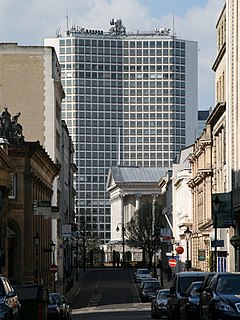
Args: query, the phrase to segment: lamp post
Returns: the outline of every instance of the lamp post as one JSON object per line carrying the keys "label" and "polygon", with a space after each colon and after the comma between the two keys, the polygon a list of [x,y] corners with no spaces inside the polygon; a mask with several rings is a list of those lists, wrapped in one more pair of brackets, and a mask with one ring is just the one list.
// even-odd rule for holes
{"label": "lamp post", "polygon": [[[52,263],[54,266],[55,262],[55,246],[56,246],[54,242],[53,241],[52,239],[51,243],[50,247],[51,245],[52,257]],[[56,292],[56,288],[55,277],[55,273],[53,273],[53,288],[54,292]]]}
{"label": "lamp post", "polygon": [[192,234],[192,233],[189,228],[188,226],[187,228],[184,232],[186,241],[186,247],[187,255],[187,259],[185,265],[186,265],[186,269],[188,272],[191,267],[191,260],[189,258],[189,241]]}
{"label": "lamp post", "polygon": [[39,253],[40,237],[38,234],[38,232],[36,232],[36,234],[33,239],[34,239],[35,251],[35,263],[36,272],[35,274],[36,278],[36,282],[38,285],[39,273],[39,269],[38,271],[39,267],[38,262]]}
{"label": "lamp post", "polygon": [[78,280],[78,275],[79,271],[78,267],[79,269],[78,258],[78,249],[79,235],[78,231],[77,230],[76,241],[76,280]]}
{"label": "lamp post", "polygon": [[216,196],[213,202],[213,216],[214,234],[214,249],[215,247],[214,254],[214,271],[217,272],[217,216],[218,216],[221,204],[221,201],[220,201],[218,196]]}
{"label": "lamp post", "polygon": [[117,233],[118,232],[120,231],[119,226],[120,225],[121,225],[122,239],[122,266],[125,266],[125,228],[123,224],[121,223],[119,223],[116,229]]}
{"label": "lamp post", "polygon": [[160,235],[161,247],[161,257],[160,257],[161,259],[159,263],[160,271],[160,280],[161,286],[163,289],[163,247],[162,245],[163,241],[163,237],[164,236]]}
{"label": "lamp post", "polygon": [[240,271],[239,268],[240,270],[239,262],[239,258],[240,242],[240,235],[233,235],[230,240],[231,245],[235,248],[235,270],[236,272]]}

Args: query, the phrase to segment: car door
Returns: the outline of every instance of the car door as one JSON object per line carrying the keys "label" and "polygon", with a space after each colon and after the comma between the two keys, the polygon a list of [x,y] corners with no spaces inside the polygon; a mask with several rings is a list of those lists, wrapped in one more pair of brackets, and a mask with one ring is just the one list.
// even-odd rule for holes
{"label": "car door", "polygon": [[214,289],[216,285],[217,277],[213,277],[209,284],[202,293],[201,301],[200,320],[205,320],[209,319],[210,310],[212,302]]}

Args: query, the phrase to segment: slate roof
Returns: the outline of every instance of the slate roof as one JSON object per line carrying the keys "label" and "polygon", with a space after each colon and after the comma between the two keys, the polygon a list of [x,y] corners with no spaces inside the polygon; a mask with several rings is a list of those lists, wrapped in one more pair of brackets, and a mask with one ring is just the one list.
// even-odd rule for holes
{"label": "slate roof", "polygon": [[165,175],[168,170],[168,168],[162,168],[140,167],[124,167],[118,166],[120,167],[110,167],[111,171],[113,180],[117,183],[126,182],[135,182],[156,183]]}

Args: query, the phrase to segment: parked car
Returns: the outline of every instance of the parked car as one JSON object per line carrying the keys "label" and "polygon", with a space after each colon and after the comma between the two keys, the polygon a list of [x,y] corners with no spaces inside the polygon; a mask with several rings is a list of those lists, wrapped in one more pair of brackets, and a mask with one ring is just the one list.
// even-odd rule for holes
{"label": "parked car", "polygon": [[185,297],[183,297],[182,302],[180,307],[181,319],[182,320],[190,320],[195,319],[193,320],[198,320],[199,312],[199,305],[200,295],[203,281],[197,281],[191,283],[185,294]]}
{"label": "parked car", "polygon": [[159,282],[157,278],[155,278],[151,277],[153,278],[148,278],[142,279],[140,285],[140,289],[143,287],[144,283],[150,281],[154,281]]}
{"label": "parked car", "polygon": [[204,299],[202,299],[200,314],[200,320],[217,320],[219,319],[226,320],[240,319],[240,273],[220,272],[214,275],[211,280],[209,284],[204,291]]}
{"label": "parked car", "polygon": [[144,268],[139,268],[139,270],[138,268],[134,274],[134,279],[136,283],[140,283],[142,279],[149,278],[153,277],[152,276],[152,275],[148,269]]}
{"label": "parked car", "polygon": [[60,320],[61,318],[61,312],[60,307],[57,302],[53,295],[50,294],[49,297],[48,309],[47,314],[47,319],[50,320]]}
{"label": "parked car", "polygon": [[179,272],[175,274],[173,278],[172,287],[170,287],[170,297],[167,304],[169,320],[179,320],[181,319],[180,312],[180,305],[182,304],[182,300],[185,295],[186,292],[191,283],[195,281],[203,281],[204,278],[206,274],[205,272],[191,271],[186,271],[182,272]]}
{"label": "parked car", "polygon": [[168,316],[167,303],[168,299],[170,295],[170,290],[168,289],[162,289],[157,291],[157,294],[156,298],[153,299],[151,303],[151,318],[155,319],[160,318],[163,316]]}
{"label": "parked car", "polygon": [[201,319],[201,317],[202,307],[201,307],[203,302],[205,299],[206,291],[205,293],[205,288],[207,288],[208,287],[210,282],[212,278],[215,274],[214,272],[208,272],[204,278],[201,289],[200,297],[199,302],[199,314],[198,318]]}
{"label": "parked car", "polygon": [[72,316],[72,312],[70,303],[67,300],[64,296],[59,293],[50,293],[49,296],[54,298],[60,310],[60,320],[71,320]]}
{"label": "parked car", "polygon": [[161,286],[159,282],[157,281],[146,281],[140,289],[139,291],[140,297],[141,302],[145,302],[150,301],[155,298],[156,298],[157,291],[161,289]]}
{"label": "parked car", "polygon": [[11,319],[16,320],[20,320],[20,317],[21,305],[18,298],[17,294],[13,287],[8,278],[3,275],[0,275],[0,319],[6,320]]}

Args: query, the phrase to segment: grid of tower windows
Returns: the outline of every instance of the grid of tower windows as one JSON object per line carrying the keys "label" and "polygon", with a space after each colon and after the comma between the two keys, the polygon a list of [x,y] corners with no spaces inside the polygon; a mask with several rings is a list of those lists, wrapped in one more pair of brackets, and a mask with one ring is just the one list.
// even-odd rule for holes
{"label": "grid of tower windows", "polygon": [[124,119],[124,164],[129,165],[170,167],[177,153],[185,144],[185,42],[168,40],[164,41],[146,41],[130,40],[124,41],[123,58],[123,73]]}
{"label": "grid of tower windows", "polygon": [[121,39],[87,37],[83,36],[59,39],[59,56],[62,72],[62,81],[66,95],[62,108],[62,114],[72,135],[75,148],[75,162],[78,168],[75,183],[77,194],[76,212],[91,228],[93,234],[106,241],[110,240],[110,212],[109,195],[106,191],[106,177],[110,166],[117,166],[120,153],[122,157],[122,164],[127,165],[170,167],[176,154],[185,144],[185,45],[184,41],[170,39],[166,40],[151,40],[125,38]]}

